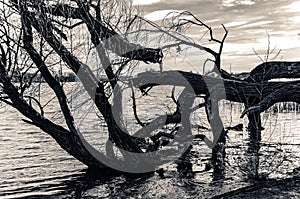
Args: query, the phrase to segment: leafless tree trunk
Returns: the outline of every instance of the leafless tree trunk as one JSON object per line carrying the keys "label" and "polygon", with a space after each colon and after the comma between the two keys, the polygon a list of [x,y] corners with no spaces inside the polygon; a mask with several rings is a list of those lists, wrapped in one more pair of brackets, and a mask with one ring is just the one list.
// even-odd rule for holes
{"label": "leafless tree trunk", "polygon": [[[259,154],[261,137],[261,122],[260,113],[266,110],[276,103],[290,101],[299,103],[300,95],[299,90],[300,82],[270,82],[269,80],[280,78],[300,78],[300,62],[269,62],[263,63],[255,68],[246,79],[239,79],[222,69],[221,57],[223,48],[228,32],[224,26],[224,36],[219,40],[214,37],[212,28],[205,24],[192,14],[188,12],[179,13],[176,17],[181,20],[173,20],[164,27],[159,26],[142,18],[131,12],[132,7],[124,7],[123,12],[129,8],[129,12],[116,17],[114,12],[109,17],[109,12],[116,10],[117,1],[75,1],[55,3],[49,1],[11,0],[9,2],[1,1],[3,9],[10,7],[8,11],[4,12],[7,17],[0,17],[3,24],[0,34],[0,65],[1,101],[15,108],[26,117],[24,121],[40,128],[54,138],[61,147],[74,157],[88,166],[103,169],[116,168],[125,161],[118,160],[114,165],[106,165],[115,161],[114,147],[117,147],[125,159],[129,160],[128,166],[134,170],[142,161],[152,169],[157,165],[145,158],[140,158],[140,154],[160,151],[164,146],[163,140],[167,139],[170,143],[177,138],[183,143],[194,138],[192,133],[189,118],[192,112],[205,107],[213,136],[213,140],[208,140],[204,135],[200,136],[212,150],[212,164],[215,179],[223,178],[225,174],[226,138],[226,132],[219,111],[219,100],[226,100],[245,104],[246,109],[241,117],[247,115],[249,119],[249,132],[250,141],[248,153],[250,158],[249,162],[255,171],[252,177],[258,177]],[[113,92],[122,81],[121,74],[125,69],[134,67],[135,63],[143,62],[163,65],[163,50],[175,48],[180,52],[180,46],[189,46],[210,54],[214,66],[212,70],[201,75],[190,72],[180,71],[143,72],[134,77],[127,79],[132,88],[133,108],[134,116],[142,130],[129,134],[119,125],[116,117],[113,112],[113,105],[111,101]],[[56,79],[47,60],[49,56],[53,56],[76,75],[93,101],[96,108],[107,125],[109,140],[106,147],[106,155],[99,152],[86,141],[77,127],[63,84]],[[165,85],[184,88],[178,100],[172,95],[174,103],[177,108],[175,112],[155,119],[151,122],[144,122],[139,118],[134,89],[138,88],[143,95],[147,95],[152,88]],[[32,105],[24,94],[31,87],[32,82],[25,84],[23,76],[17,72],[22,68],[23,74],[29,73],[29,69],[42,76],[49,87],[54,93],[63,116],[66,126],[55,123],[45,116],[40,100],[36,99],[39,109]],[[69,42],[74,42],[70,36],[70,31],[84,29],[89,39],[86,43],[90,43],[88,51],[95,49],[102,64],[97,69],[108,77],[104,80],[95,75],[95,71],[85,64]],[[162,41],[167,37],[172,39],[171,43],[162,44],[158,49],[131,42],[128,35],[131,28],[140,31],[148,28],[150,32],[159,33]],[[218,52],[192,41],[177,30],[191,24],[208,31],[210,41],[219,44]],[[203,98],[206,102],[193,108],[195,98]],[[23,58],[28,61],[29,65],[19,62]],[[20,79],[20,85],[16,85],[15,76]],[[180,18],[181,15],[188,15],[190,18]],[[182,149],[189,149],[185,145]],[[171,131],[168,125],[172,125]],[[123,2],[122,6],[128,5]]]}

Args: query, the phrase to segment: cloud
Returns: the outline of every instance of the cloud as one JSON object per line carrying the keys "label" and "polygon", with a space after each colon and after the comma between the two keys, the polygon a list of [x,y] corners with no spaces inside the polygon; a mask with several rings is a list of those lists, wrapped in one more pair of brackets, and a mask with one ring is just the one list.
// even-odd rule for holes
{"label": "cloud", "polygon": [[297,1],[293,2],[293,3],[289,5],[284,7],[286,9],[287,9],[288,12],[300,12],[300,1]]}
{"label": "cloud", "polygon": [[133,5],[150,5],[153,4],[158,3],[162,0],[133,0]]}
{"label": "cloud", "polygon": [[155,11],[148,14],[144,16],[147,19],[151,21],[156,21],[163,20],[168,14],[173,13],[175,14],[173,14],[168,16],[172,17],[176,16],[176,12],[178,16],[182,11],[178,10],[157,10],[159,11]]}

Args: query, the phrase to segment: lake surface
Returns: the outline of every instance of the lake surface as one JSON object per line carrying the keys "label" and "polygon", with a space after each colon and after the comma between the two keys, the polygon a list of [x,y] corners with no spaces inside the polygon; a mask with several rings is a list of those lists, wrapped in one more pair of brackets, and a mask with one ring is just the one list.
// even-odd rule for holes
{"label": "lake surface", "polygon": [[[105,198],[109,197],[118,198],[206,198],[251,184],[247,179],[246,175],[241,169],[246,163],[245,155],[247,148],[247,132],[237,132],[229,131],[227,150],[227,173],[224,181],[212,182],[212,172],[204,172],[205,165],[210,157],[210,151],[204,143],[198,140],[194,140],[192,150],[187,160],[177,161],[163,166],[164,172],[162,176],[157,173],[137,176],[118,176],[87,170],[86,166],[70,156],[60,148],[52,138],[38,129],[22,122],[22,116],[9,107],[1,107],[0,133],[0,198],[21,198],[25,197],[34,198],[48,197],[53,198],[66,198],[70,197],[85,198]],[[300,129],[300,115],[293,111],[276,114],[271,111],[262,115],[264,128],[260,162],[260,173],[269,174],[269,177],[281,179],[289,176],[293,169],[300,167],[300,138],[298,133]],[[77,121],[81,131],[89,142],[98,147],[105,142],[107,135],[102,130],[106,127],[97,125],[98,118],[93,117],[93,110],[88,114],[78,115]],[[167,93],[164,89],[153,90],[152,96],[143,100],[145,104],[140,101],[136,102],[142,106],[139,111],[145,118],[151,116],[164,113],[166,106],[160,103],[160,92]],[[225,126],[233,126],[239,123],[247,124],[247,120],[238,118],[243,109],[242,105],[221,102],[220,110]],[[192,116],[192,121],[199,124],[207,125],[204,113],[200,111]],[[59,121],[59,113],[54,114],[58,110],[52,103],[47,110],[48,114],[53,114],[54,121]],[[194,133],[204,133],[210,136],[208,132],[194,129]],[[130,128],[135,129],[134,124],[128,124]],[[130,115],[125,117],[130,121]]]}

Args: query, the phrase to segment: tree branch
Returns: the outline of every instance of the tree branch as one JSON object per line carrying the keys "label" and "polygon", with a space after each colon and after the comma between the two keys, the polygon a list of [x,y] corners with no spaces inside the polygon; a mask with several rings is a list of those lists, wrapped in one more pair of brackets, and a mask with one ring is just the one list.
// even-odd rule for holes
{"label": "tree branch", "polygon": [[289,62],[279,61],[275,61],[273,62],[266,62],[261,64],[256,67],[251,71],[249,76],[246,80],[246,81],[253,82],[260,82],[281,78],[300,78],[300,62]]}

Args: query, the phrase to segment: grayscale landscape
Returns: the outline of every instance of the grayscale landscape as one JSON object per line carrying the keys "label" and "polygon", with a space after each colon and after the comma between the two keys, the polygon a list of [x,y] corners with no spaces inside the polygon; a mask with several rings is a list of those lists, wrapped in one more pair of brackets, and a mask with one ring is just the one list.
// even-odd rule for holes
{"label": "grayscale landscape", "polygon": [[300,1],[294,0],[279,1],[271,0],[188,0],[184,1],[174,0],[102,0],[97,1],[71,0],[58,1],[54,0],[0,0],[0,198],[204,198],[300,198],[300,135],[300,57]]}

